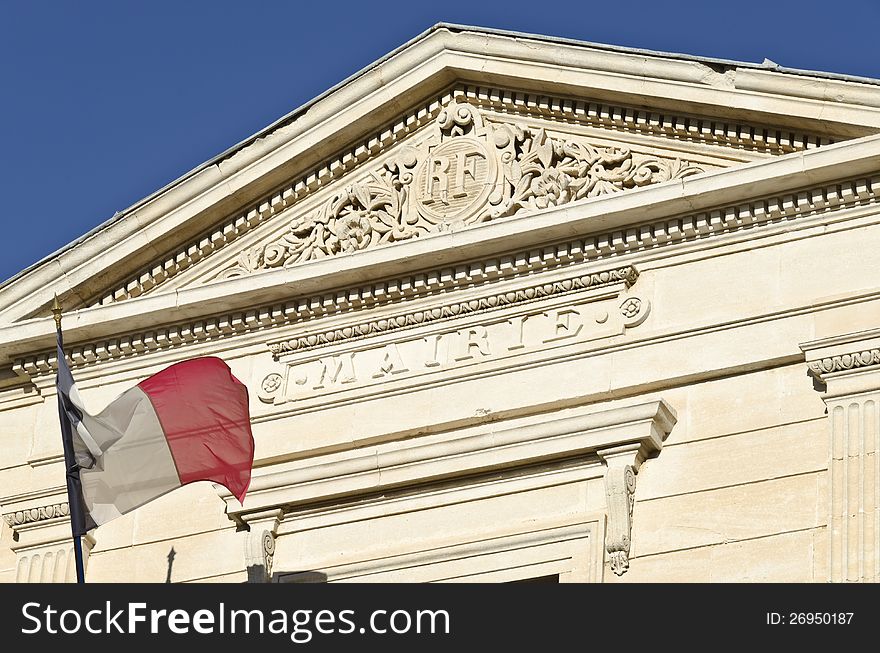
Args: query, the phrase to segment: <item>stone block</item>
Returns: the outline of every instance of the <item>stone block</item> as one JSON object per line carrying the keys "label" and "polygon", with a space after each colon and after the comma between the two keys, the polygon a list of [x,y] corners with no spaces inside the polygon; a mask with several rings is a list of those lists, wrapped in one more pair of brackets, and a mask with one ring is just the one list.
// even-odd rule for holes
{"label": "stone block", "polygon": [[671,445],[667,442],[657,457],[646,461],[639,470],[636,498],[639,502],[660,497],[684,494],[825,470],[828,463],[828,446],[827,425],[824,419],[813,420],[708,439]]}
{"label": "stone block", "polygon": [[817,473],[808,473],[800,475],[645,501],[636,501],[633,516],[632,555],[640,556],[748,539],[817,527],[825,523],[825,516],[817,515],[818,493]]}

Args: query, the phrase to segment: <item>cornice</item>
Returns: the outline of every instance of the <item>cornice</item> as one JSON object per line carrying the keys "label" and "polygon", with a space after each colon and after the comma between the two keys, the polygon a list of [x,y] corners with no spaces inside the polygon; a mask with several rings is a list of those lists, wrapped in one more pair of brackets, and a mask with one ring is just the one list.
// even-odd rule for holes
{"label": "cornice", "polygon": [[[477,284],[498,281],[563,266],[569,259],[558,249],[553,252],[522,252],[517,255],[429,272],[360,288],[356,292],[311,297],[287,304],[267,306],[254,310],[173,325],[169,327],[68,349],[71,367],[82,368],[101,362],[126,358],[263,330],[269,328],[308,322],[318,318],[344,314],[353,309],[364,309],[387,305],[399,301],[447,294],[452,290]],[[621,284],[628,288],[637,281],[638,273],[632,265],[586,273],[552,282],[547,282],[467,300],[446,302],[439,306],[406,312],[337,329],[317,330],[306,335],[268,344],[274,356],[293,351],[303,351],[326,344],[337,343],[492,309],[524,303],[571,292]],[[17,375],[33,379],[57,371],[57,358],[52,350],[40,355],[17,359],[12,368]]]}
{"label": "cornice", "polygon": [[[810,373],[822,383],[835,382],[835,393],[826,394],[826,398],[837,395],[844,385],[851,390],[860,384],[851,384],[847,379],[853,380],[861,372],[871,370],[880,370],[880,328],[840,334],[802,343],[800,347],[804,354]],[[843,381],[843,386],[837,381]]]}
{"label": "cornice", "polygon": [[18,528],[22,526],[55,520],[62,518],[69,518],[69,506],[68,502],[60,502],[53,504],[20,510],[4,514],[3,517],[7,524],[12,528]]}
{"label": "cornice", "polygon": [[301,336],[268,343],[269,348],[275,358],[286,353],[307,351],[320,346],[357,340],[379,334],[402,330],[464,315],[479,313],[497,308],[525,303],[572,292],[598,288],[622,282],[628,289],[638,280],[638,271],[632,265],[619,268],[586,274],[548,283],[537,283],[524,288],[497,293],[476,299],[447,303],[443,306],[407,312],[381,319],[365,321],[338,329],[315,331]]}
{"label": "cornice", "polygon": [[615,446],[634,445],[643,458],[662,449],[664,440],[677,421],[675,411],[663,399],[593,412],[578,416],[544,420],[540,422],[512,427],[501,422],[477,430],[475,434],[453,439],[432,440],[430,436],[379,445],[367,451],[357,449],[292,463],[279,470],[255,475],[244,505],[239,504],[223,487],[214,486],[226,503],[227,516],[239,523],[248,523],[251,514],[261,514],[271,507],[285,510],[343,496],[352,496],[428,482],[437,478],[439,469],[444,480],[449,478],[449,467],[438,466],[438,460],[455,460],[455,475],[461,477],[504,466],[515,467],[555,458],[586,457]]}

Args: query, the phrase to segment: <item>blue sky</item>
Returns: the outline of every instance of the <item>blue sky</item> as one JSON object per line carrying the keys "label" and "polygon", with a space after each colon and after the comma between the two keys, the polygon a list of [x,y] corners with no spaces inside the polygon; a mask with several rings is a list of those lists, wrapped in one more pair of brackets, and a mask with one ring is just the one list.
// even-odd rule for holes
{"label": "blue sky", "polygon": [[463,23],[629,46],[756,62],[768,58],[785,66],[880,77],[879,2],[870,0],[829,3],[775,1],[631,1],[521,2],[517,0],[475,0],[471,2],[373,1],[350,2],[164,1],[145,2],[0,0],[0,225],[0,280],[6,279],[281,116],[440,21]]}

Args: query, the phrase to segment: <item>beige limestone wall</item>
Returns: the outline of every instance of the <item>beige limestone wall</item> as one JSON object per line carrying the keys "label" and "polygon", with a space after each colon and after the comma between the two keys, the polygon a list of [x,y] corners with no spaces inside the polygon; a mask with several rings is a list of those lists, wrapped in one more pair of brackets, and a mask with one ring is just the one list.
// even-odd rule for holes
{"label": "beige limestone wall", "polygon": [[114,582],[122,578],[133,578],[140,582],[184,582],[214,578],[229,574],[243,573],[243,560],[240,541],[235,535],[235,527],[225,516],[223,503],[210,483],[201,482],[178,489],[102,527],[89,559],[88,578],[97,582]]}
{"label": "beige limestone wall", "polygon": [[[535,470],[533,481],[519,479],[520,471],[499,471],[495,477],[413,490],[407,496],[369,498],[369,509],[345,501],[291,513],[278,530],[275,573],[318,571],[343,580],[466,577],[501,580],[499,568],[459,567],[442,572],[406,557],[424,550],[461,548],[460,559],[477,558],[469,546],[498,539],[516,548],[519,535],[545,529],[574,529],[560,559],[574,560],[568,568],[542,567],[538,559],[529,573],[562,573],[568,580],[643,581],[825,581],[827,577],[827,519],[828,425],[822,398],[808,374],[798,344],[807,340],[875,326],[880,315],[875,299],[848,302],[877,286],[865,269],[880,269],[880,227],[854,221],[695,252],[684,252],[659,258],[648,253],[620,258],[637,265],[642,273],[632,292],[650,300],[652,311],[643,324],[611,339],[561,344],[528,354],[521,365],[505,368],[489,362],[446,383],[398,382],[394,392],[358,391],[331,407],[300,411],[253,402],[259,468],[403,438],[458,436],[499,419],[526,419],[534,413],[561,417],[583,408],[608,409],[634,402],[662,399],[674,408],[679,419],[658,454],[641,465],[635,496],[630,567],[626,574],[596,573],[591,564],[602,556],[605,498],[600,474],[558,475],[551,469]],[[208,483],[183,488],[99,529],[89,561],[89,580],[176,581],[244,581],[244,536],[224,514],[225,503]],[[63,476],[60,463],[31,464],[59,453],[55,396],[45,384],[45,402],[11,396],[0,416],[0,441],[12,464],[0,469],[0,485],[20,493],[56,487]],[[166,365],[178,352],[77,371],[87,404],[99,408],[135,381]],[[264,336],[188,349],[185,354],[219,353],[251,388],[259,387],[269,357]],[[0,580],[13,580],[17,561],[6,523],[0,531]],[[850,251],[857,246],[860,255],[843,257],[836,266],[816,266],[829,251]],[[398,568],[364,571],[365,563],[387,555],[400,560]],[[452,499],[440,501],[440,488]]]}

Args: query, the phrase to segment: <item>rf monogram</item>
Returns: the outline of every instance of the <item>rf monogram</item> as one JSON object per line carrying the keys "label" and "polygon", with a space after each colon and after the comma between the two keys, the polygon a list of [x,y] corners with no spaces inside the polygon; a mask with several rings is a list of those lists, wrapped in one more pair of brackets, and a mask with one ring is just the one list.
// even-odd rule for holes
{"label": "rf monogram", "polygon": [[433,224],[443,223],[453,224],[460,220],[470,217],[484,206],[492,191],[497,186],[498,174],[497,152],[488,149],[485,142],[478,137],[459,136],[449,138],[431,147],[415,172],[413,184],[413,201],[422,217]]}
{"label": "rf monogram", "polygon": [[427,165],[426,186],[424,192],[423,204],[429,205],[438,201],[445,205],[449,205],[449,199],[467,197],[466,176],[469,177],[469,183],[477,183],[477,161],[481,157],[481,153],[470,151],[460,151],[454,154],[446,155],[435,155],[429,158]]}

